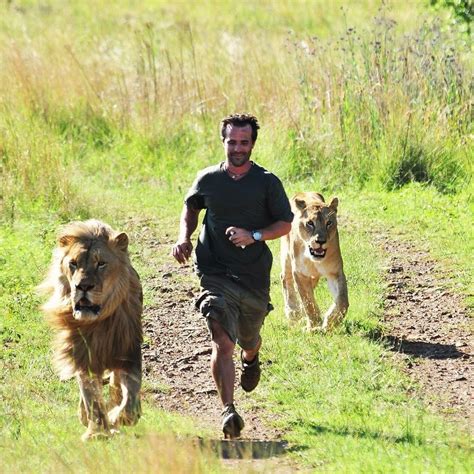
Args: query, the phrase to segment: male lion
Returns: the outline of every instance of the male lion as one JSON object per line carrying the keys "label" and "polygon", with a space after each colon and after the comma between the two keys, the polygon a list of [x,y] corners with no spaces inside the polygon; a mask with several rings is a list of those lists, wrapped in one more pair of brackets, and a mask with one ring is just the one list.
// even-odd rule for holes
{"label": "male lion", "polygon": [[[282,281],[286,315],[291,322],[299,318],[301,312],[297,294],[299,294],[307,320],[307,326],[308,330],[314,329],[320,326],[323,330],[327,330],[343,319],[349,306],[346,280],[343,270],[343,263],[340,250],[336,216],[338,203],[338,199],[334,198],[329,205],[325,203],[323,195],[313,192],[303,192],[295,195],[291,200],[292,209],[295,215],[290,233],[281,239]],[[314,290],[321,276],[327,278],[329,288],[334,298],[334,302],[322,319],[314,297]]]}
{"label": "male lion", "polygon": [[[111,227],[97,220],[90,220],[83,222],[73,222],[63,227],[59,234],[49,275],[39,288],[50,295],[50,299],[42,308],[49,322],[57,331],[54,359],[55,365],[62,380],[76,375],[80,390],[79,416],[81,421],[88,428],[82,437],[83,441],[100,436],[109,436],[118,426],[135,424],[141,415],[140,394],[141,379],[142,305],[142,290],[138,275],[131,265],[127,249],[129,240],[126,234],[113,231]],[[108,412],[102,395],[103,377],[110,374],[110,397]]]}

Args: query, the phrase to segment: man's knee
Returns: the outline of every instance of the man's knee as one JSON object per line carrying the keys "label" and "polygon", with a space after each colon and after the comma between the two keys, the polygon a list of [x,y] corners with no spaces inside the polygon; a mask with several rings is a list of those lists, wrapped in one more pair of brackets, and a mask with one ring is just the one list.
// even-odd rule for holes
{"label": "man's knee", "polygon": [[232,357],[235,345],[227,333],[223,328],[217,321],[211,319],[209,320],[212,337],[213,346],[213,350],[220,356],[226,357]]}

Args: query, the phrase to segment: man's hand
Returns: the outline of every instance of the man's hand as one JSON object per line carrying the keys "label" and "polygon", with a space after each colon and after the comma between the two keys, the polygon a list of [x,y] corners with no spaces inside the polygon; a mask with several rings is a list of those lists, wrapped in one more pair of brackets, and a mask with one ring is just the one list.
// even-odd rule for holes
{"label": "man's hand", "polygon": [[191,255],[192,254],[193,246],[192,242],[188,238],[183,240],[178,240],[174,245],[172,249],[172,254],[175,259],[181,264],[185,264]]}
{"label": "man's hand", "polygon": [[235,245],[239,247],[243,248],[256,242],[253,239],[251,232],[245,229],[232,226],[226,229],[225,233],[229,236],[229,240]]}

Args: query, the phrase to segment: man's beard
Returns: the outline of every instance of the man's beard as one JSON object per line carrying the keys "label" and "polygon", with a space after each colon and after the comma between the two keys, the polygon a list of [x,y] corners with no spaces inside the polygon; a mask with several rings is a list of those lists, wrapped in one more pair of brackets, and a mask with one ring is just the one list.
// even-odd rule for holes
{"label": "man's beard", "polygon": [[228,156],[229,162],[235,167],[240,167],[247,163],[250,159],[251,153],[248,153],[244,155],[239,155],[235,154],[231,155]]}

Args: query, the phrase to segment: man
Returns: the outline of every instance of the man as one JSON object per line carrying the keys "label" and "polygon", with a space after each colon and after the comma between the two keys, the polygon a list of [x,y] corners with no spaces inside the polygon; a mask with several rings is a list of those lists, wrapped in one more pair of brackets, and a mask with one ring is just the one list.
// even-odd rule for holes
{"label": "man", "polygon": [[206,211],[196,249],[195,262],[202,290],[196,305],[206,318],[212,341],[211,370],[221,400],[224,406],[222,428],[226,438],[238,438],[245,423],[234,408],[234,389],[235,373],[233,354],[236,342],[242,348],[240,356],[242,364],[241,387],[249,393],[257,386],[260,378],[259,350],[261,345],[260,328],[271,307],[269,293],[272,255],[265,241],[279,238],[290,231],[293,216],[287,196],[279,179],[249,159],[257,138],[259,125],[255,116],[238,114],[226,117],[221,123],[221,135],[226,157],[224,162],[207,168],[200,172],[187,195],[181,216],[179,237],[172,250],[173,255],[179,263],[185,263],[191,255],[193,247],[191,237],[198,224],[198,217],[202,208]]}

